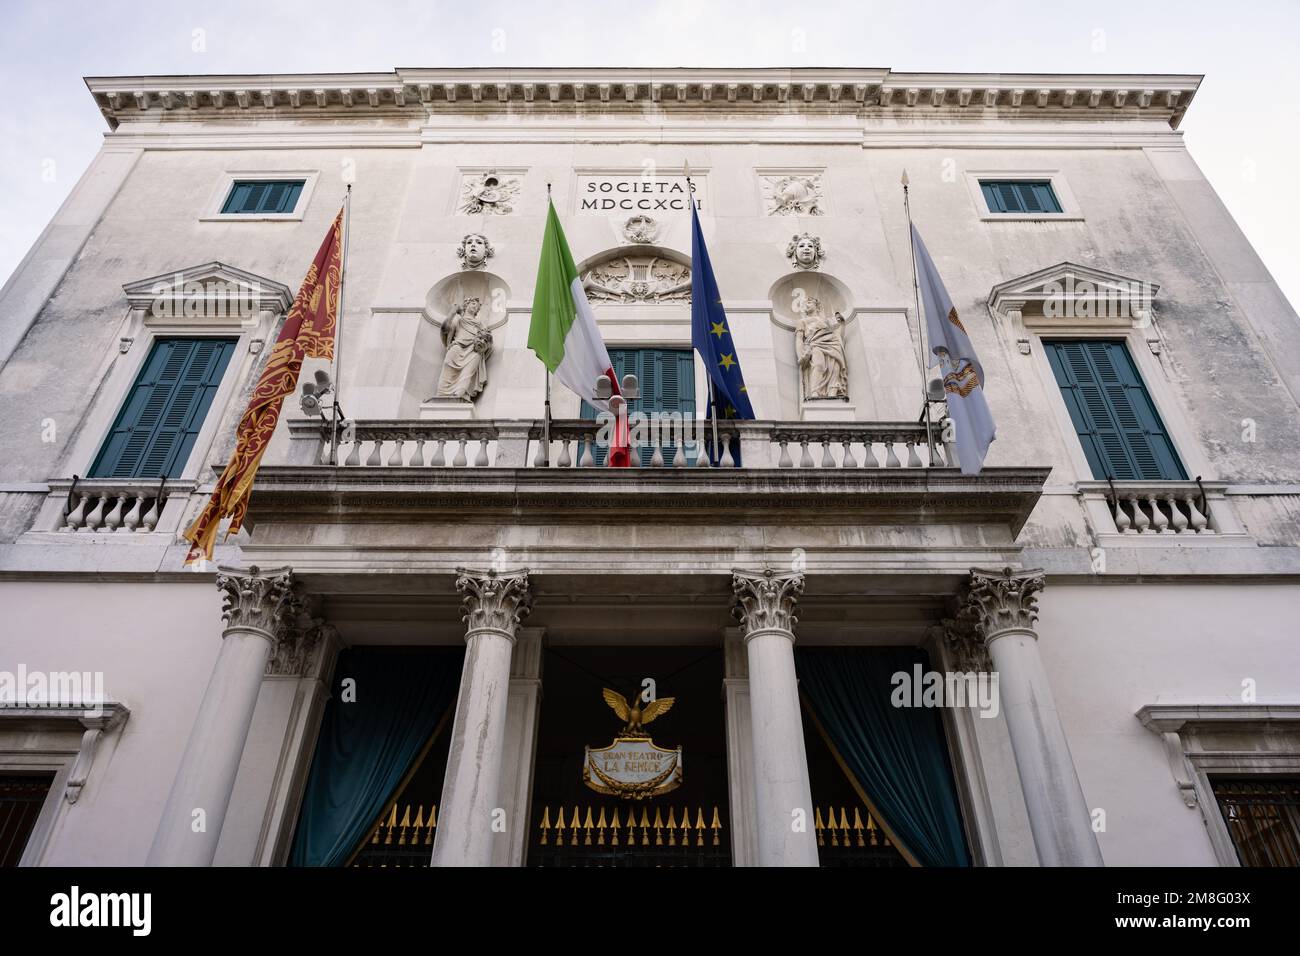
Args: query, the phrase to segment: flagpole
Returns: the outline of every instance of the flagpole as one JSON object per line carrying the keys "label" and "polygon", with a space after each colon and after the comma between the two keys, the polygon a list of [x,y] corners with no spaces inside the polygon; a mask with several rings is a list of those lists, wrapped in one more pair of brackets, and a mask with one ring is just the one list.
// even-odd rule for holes
{"label": "flagpole", "polygon": [[[543,361],[545,387],[544,392],[544,413],[543,434],[542,438],[543,446],[542,459],[549,468],[549,455],[551,420],[551,375],[549,367]],[[551,183],[547,182],[547,189],[548,206],[547,215],[549,217],[552,208],[551,189]]]}
{"label": "flagpole", "polygon": [[[706,383],[708,388],[709,402],[711,417],[713,445],[714,454],[720,464],[722,457],[719,443],[717,417],[717,405],[711,372],[706,364]],[[688,161],[684,160],[683,165],[683,170],[687,186],[687,197],[693,220],[697,216]],[[698,267],[697,263],[692,262],[692,275]],[[702,352],[700,361],[704,361]]]}
{"label": "flagpole", "polygon": [[923,403],[927,442],[927,467],[931,467],[936,452],[933,439],[928,381],[929,364],[926,357],[925,322],[921,312],[919,293],[919,284],[913,237],[913,229],[910,211],[909,181],[905,168],[901,180],[904,196],[904,203],[908,226],[908,244],[910,253],[914,291],[914,304],[916,312],[920,342]]}
{"label": "flagpole", "polygon": [[334,400],[332,404],[330,462],[333,467],[338,465],[340,396],[341,384],[340,372],[342,339],[341,328],[344,315],[344,296],[346,285],[346,269],[348,257],[348,243],[350,235],[350,204],[352,184],[348,183],[344,205],[342,255],[340,266],[340,278],[338,311],[334,333],[333,366]]}

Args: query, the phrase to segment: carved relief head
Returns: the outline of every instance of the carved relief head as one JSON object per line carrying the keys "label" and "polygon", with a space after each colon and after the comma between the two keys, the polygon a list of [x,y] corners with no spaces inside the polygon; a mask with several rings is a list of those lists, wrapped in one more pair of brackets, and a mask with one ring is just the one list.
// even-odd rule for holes
{"label": "carved relief head", "polygon": [[481,308],[482,303],[481,299],[474,297],[469,297],[464,300],[463,307],[465,314],[472,317],[477,315]]}
{"label": "carved relief head", "polygon": [[472,233],[465,236],[457,248],[456,253],[463,269],[480,269],[494,254],[494,250],[487,238],[483,234]]}
{"label": "carved relief head", "polygon": [[793,236],[786,249],[786,254],[794,267],[806,270],[813,270],[818,268],[824,259],[826,254],[820,238],[806,232]]}

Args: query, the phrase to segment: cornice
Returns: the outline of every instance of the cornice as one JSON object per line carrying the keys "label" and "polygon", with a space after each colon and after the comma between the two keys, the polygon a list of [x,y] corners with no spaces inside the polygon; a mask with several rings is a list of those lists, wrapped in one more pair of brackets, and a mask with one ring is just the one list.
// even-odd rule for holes
{"label": "cornice", "polygon": [[85,81],[110,126],[162,113],[246,117],[272,114],[295,117],[326,114],[425,115],[531,110],[553,113],[586,109],[643,108],[646,103],[672,109],[739,111],[883,112],[938,111],[967,115],[1015,113],[1048,115],[1059,112],[1161,119],[1176,129],[1199,86],[1201,75],[904,73],[868,68],[747,69],[685,68],[428,69],[412,68],[385,73],[87,77]]}
{"label": "cornice", "polygon": [[345,523],[366,520],[428,521],[434,523],[498,519],[541,520],[551,524],[590,523],[599,515],[626,522],[642,516],[660,521],[665,513],[757,524],[761,517],[779,526],[816,515],[819,521],[862,520],[891,524],[976,522],[1007,527],[1013,536],[1019,532],[1038,499],[1048,468],[987,468],[978,476],[963,476],[954,469],[881,469],[839,470],[743,469],[736,472],[694,470],[617,470],[477,468],[403,469],[381,467],[263,466],[258,472],[250,518],[280,523],[319,523],[326,513]]}
{"label": "cornice", "polygon": [[1289,702],[1245,704],[1204,703],[1172,703],[1143,705],[1135,714],[1146,728],[1159,733],[1181,733],[1190,728],[1210,732],[1229,732],[1244,725],[1262,722],[1275,724],[1300,722],[1300,703]]}
{"label": "cornice", "polygon": [[[183,294],[209,301],[216,301],[245,296],[254,301],[258,309],[286,312],[292,303],[293,295],[290,289],[281,282],[217,261],[210,262],[123,284],[123,290],[131,308],[149,309],[159,298],[175,294]],[[197,290],[186,290],[186,285],[201,287]]]}

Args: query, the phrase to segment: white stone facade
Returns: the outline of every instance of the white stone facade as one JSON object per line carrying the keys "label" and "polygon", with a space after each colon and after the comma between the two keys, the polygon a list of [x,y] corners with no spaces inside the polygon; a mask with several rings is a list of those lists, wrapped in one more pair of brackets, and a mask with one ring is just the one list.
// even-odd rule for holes
{"label": "white stone facade", "polygon": [[[799,800],[799,780],[771,780],[771,767],[801,758],[790,644],[918,644],[956,665],[941,622],[957,614],[975,569],[1043,570],[1036,617],[983,629],[995,665],[1042,709],[985,720],[961,711],[944,717],[970,846],[979,864],[1237,865],[1207,779],[1214,773],[1300,773],[1300,665],[1294,620],[1300,588],[1300,321],[1183,146],[1179,130],[1199,76],[988,76],[859,70],[479,70],[332,76],[91,78],[87,83],[110,128],[98,157],[0,295],[0,671],[101,671],[116,719],[91,726],[74,714],[37,716],[0,705],[0,771],[46,764],[58,775],[23,859],[34,866],[193,863],[276,865],[285,861],[337,645],[463,643],[457,568],[528,571],[528,626],[485,625],[470,635],[478,663],[456,713],[493,728],[486,766],[457,755],[448,822],[506,806],[509,839],[445,838],[435,863],[521,863],[538,702],[537,648],[554,642],[728,644],[726,689],[735,863],[814,864],[807,841],[779,839],[756,818],[776,801]],[[628,258],[665,263],[664,285],[592,301],[607,345],[690,348],[690,304],[671,288],[691,260],[689,215],[681,201],[687,171],[758,421],[739,426],[744,468],[614,472],[556,467],[580,412],[577,398],[556,386],[550,468],[536,468],[545,378],[526,342],[548,187],[581,273]],[[185,571],[180,534],[205,502],[277,326],[349,184],[353,189],[341,348],[340,403],[357,425],[336,466],[323,466],[320,433],[291,400],[258,478],[248,528],[216,550],[219,565],[288,569],[326,624],[307,632],[223,623],[214,569]],[[1053,335],[1124,340],[1192,481],[1121,483],[1119,511],[1085,459],[1042,343]],[[919,347],[900,174],[908,171],[913,214],[981,358],[998,435],[981,476],[967,479],[925,453]],[[84,479],[154,340],[213,335],[236,339],[235,351],[184,466],[167,482]],[[850,413],[827,418],[803,400],[794,342],[802,295],[842,315]],[[493,340],[485,387],[473,402],[433,402],[445,353],[439,323],[469,296],[481,299]],[[799,622],[735,632],[733,570],[802,574]],[[224,314],[157,314],[158,287],[257,282],[256,301]],[[231,183],[239,178],[303,180],[293,214],[245,218],[220,213]],[[1026,216],[989,213],[981,178],[1049,180],[1063,211]],[[205,846],[166,834],[168,801],[226,803]],[[1046,306],[1054,287],[1110,289],[1123,314]],[[1188,527],[1157,527],[1170,500],[1194,505]],[[815,235],[826,255],[788,259],[792,235]],[[466,236],[483,235],[492,256],[465,267]],[[195,759],[195,744],[224,756],[220,769]]]}

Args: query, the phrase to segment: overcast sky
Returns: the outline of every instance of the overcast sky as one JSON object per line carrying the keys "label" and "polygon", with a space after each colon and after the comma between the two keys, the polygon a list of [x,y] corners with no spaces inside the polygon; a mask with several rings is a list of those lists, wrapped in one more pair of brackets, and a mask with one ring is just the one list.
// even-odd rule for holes
{"label": "overcast sky", "polygon": [[81,79],[87,75],[386,71],[402,66],[860,66],[910,71],[1192,73],[1206,77],[1182,127],[1190,150],[1293,303],[1300,302],[1300,190],[1293,178],[1300,142],[1300,0],[1223,0],[977,2],[717,2],[706,0],[619,3],[561,0],[538,2],[435,2],[232,0],[205,2],[0,0],[0,277],[6,280],[90,162],[107,127]]}

